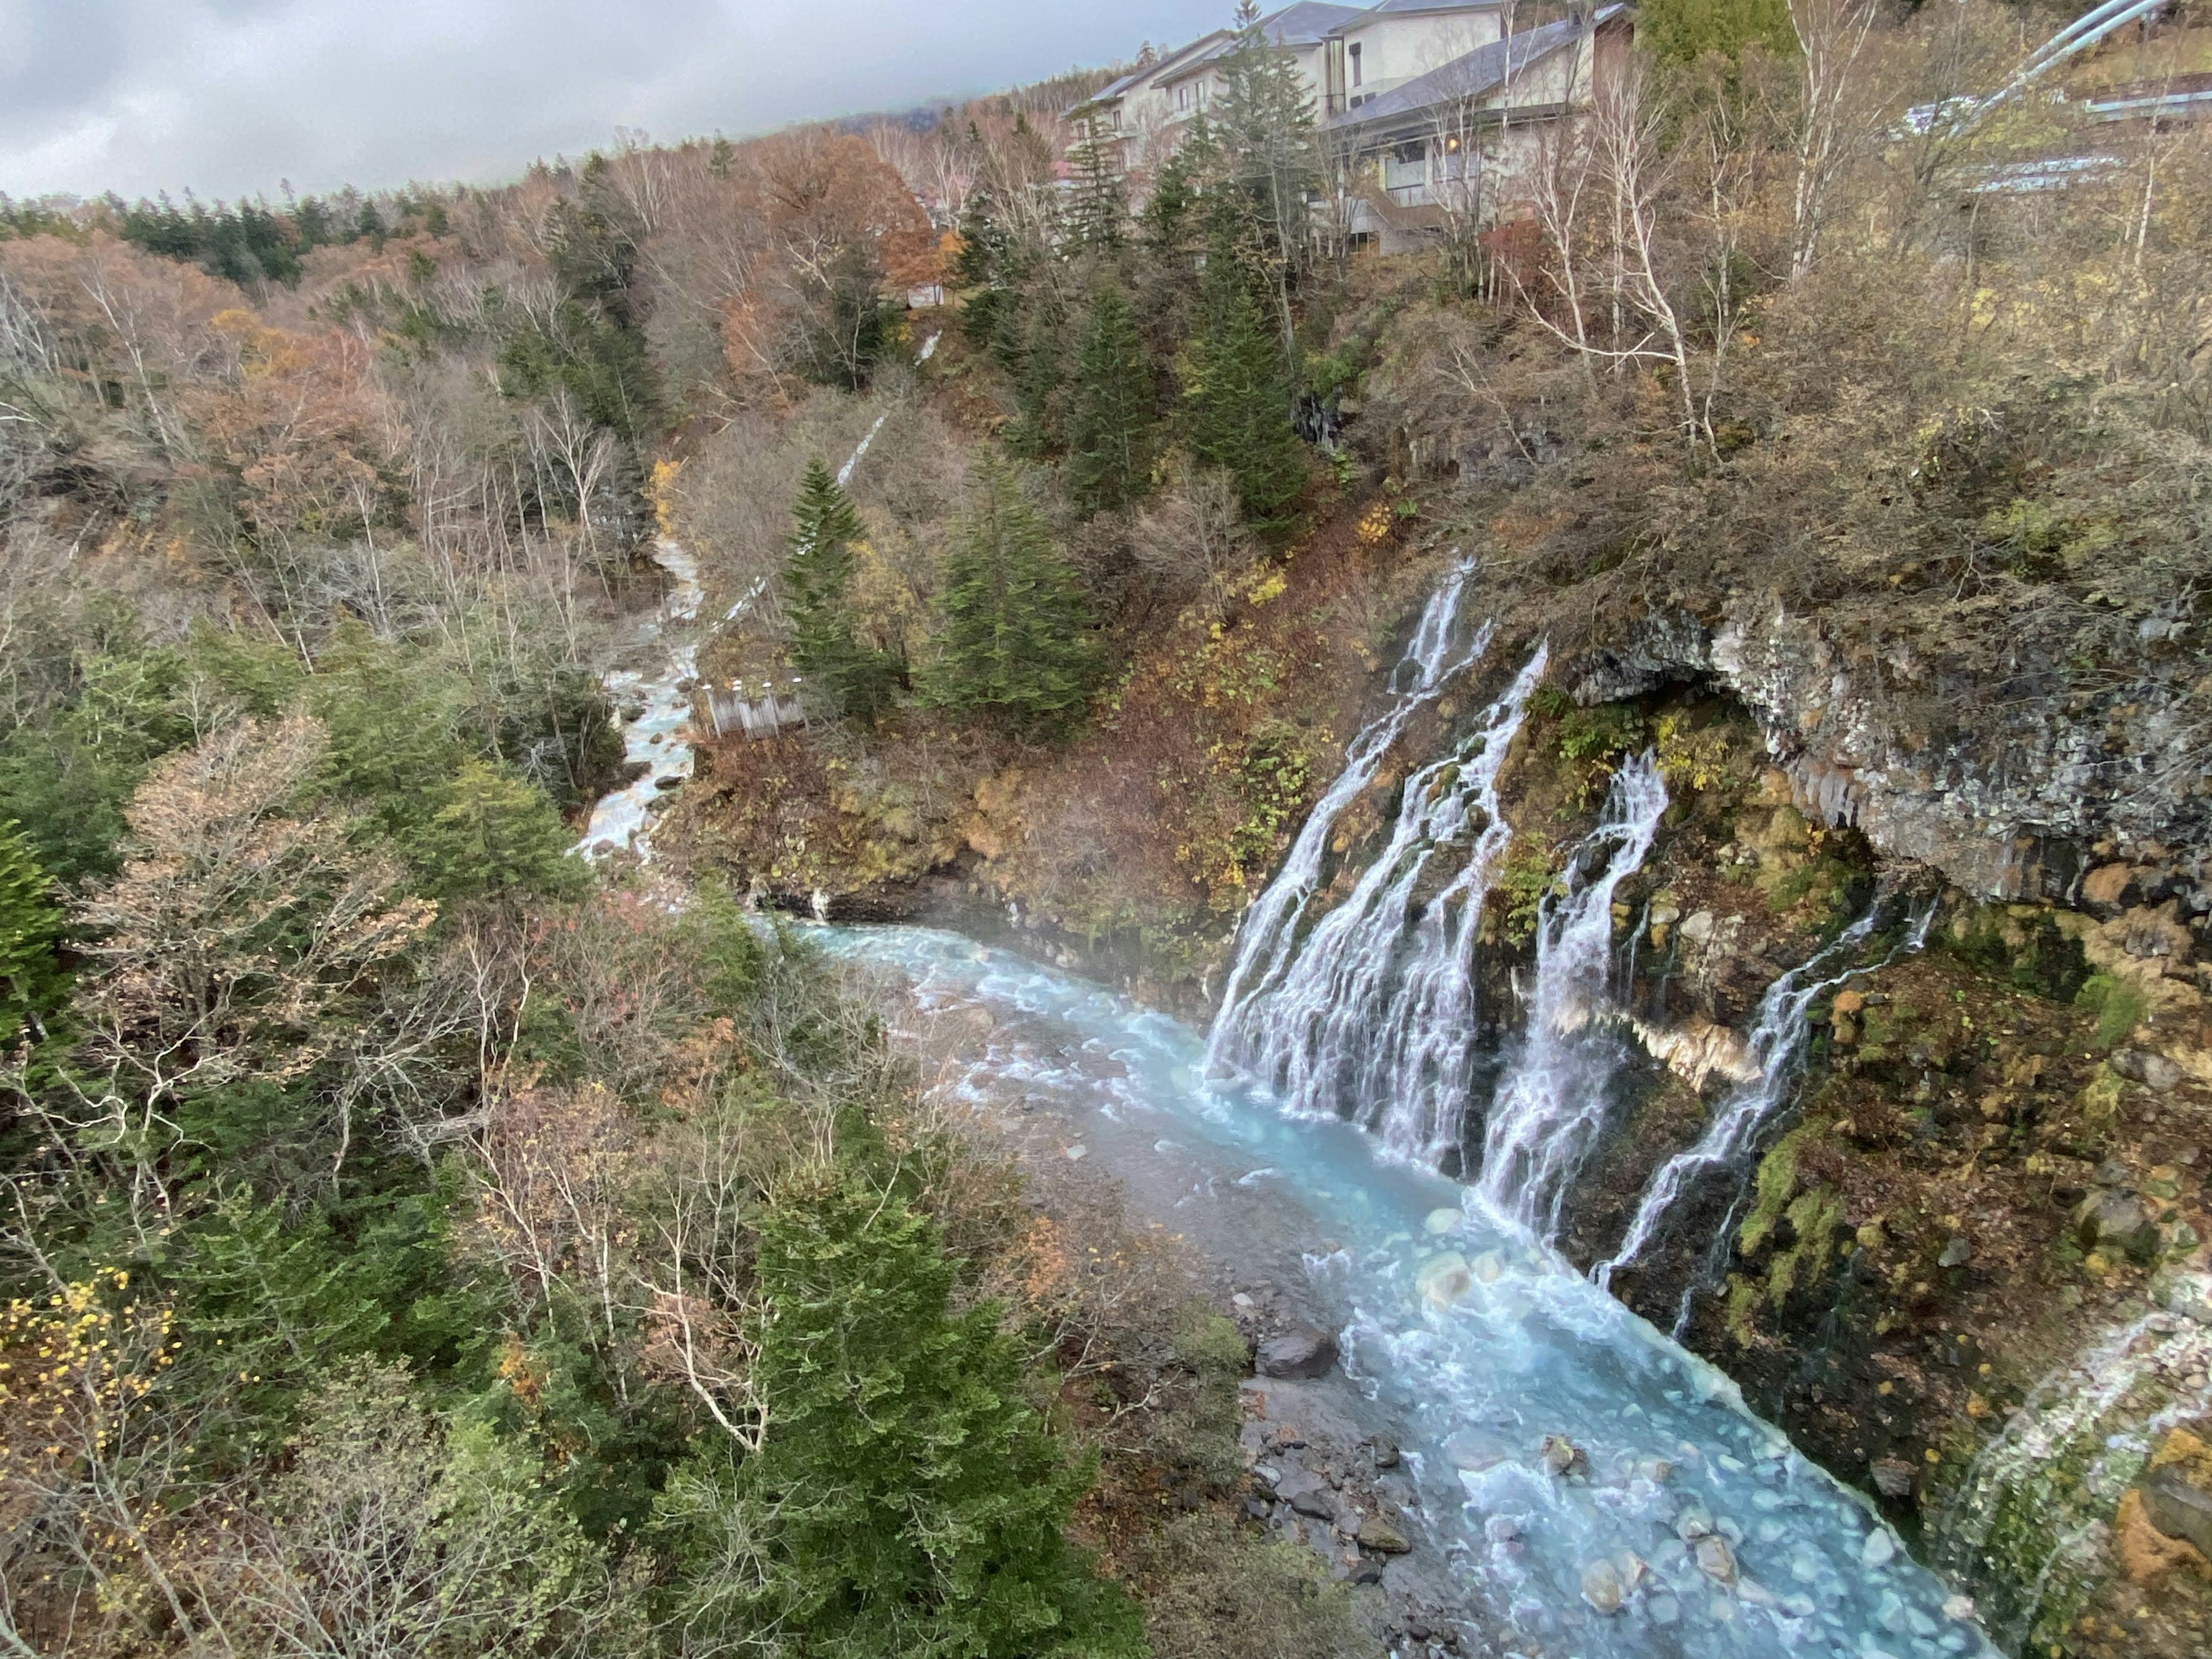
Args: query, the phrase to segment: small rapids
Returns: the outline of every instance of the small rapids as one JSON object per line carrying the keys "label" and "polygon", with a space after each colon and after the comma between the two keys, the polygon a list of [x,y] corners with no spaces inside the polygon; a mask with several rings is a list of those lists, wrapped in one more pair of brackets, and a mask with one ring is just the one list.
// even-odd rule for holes
{"label": "small rapids", "polygon": [[667,793],[692,774],[692,750],[679,734],[692,717],[691,698],[684,688],[696,676],[697,644],[665,638],[670,625],[693,623],[704,597],[696,560],[671,538],[658,539],[652,556],[672,579],[672,587],[657,618],[641,628],[641,640],[661,643],[663,661],[653,672],[619,671],[607,675],[606,688],[617,708],[634,702],[641,705],[641,713],[624,723],[625,764],[645,769],[633,781],[602,798],[594,806],[586,833],[574,851],[590,860],[627,848],[648,860],[651,817]]}
{"label": "small rapids", "polygon": [[[953,1087],[975,1100],[1047,1097],[1079,1124],[1090,1114],[1173,1146],[1189,1182],[1184,1205],[1212,1205],[1241,1179],[1309,1237],[1309,1267],[1342,1312],[1346,1370],[1395,1420],[1430,1522],[1446,1538],[1456,1571],[1522,1642],[1547,1655],[1693,1659],[1796,1655],[1829,1659],[1934,1659],[1994,1651],[1943,1583],[1916,1565],[1870,1510],[1746,1409],[1735,1387],[1443,1177],[1401,1160],[1349,1122],[1288,1117],[1263,1096],[1207,1084],[1205,1050],[1195,1031],[1093,984],[944,931],[896,927],[809,929],[834,953],[891,970],[912,984],[921,1006],[964,1033]],[[1588,1471],[1554,1476],[1541,1455],[1546,1436],[1563,1436],[1583,1451]],[[1619,1606],[1602,1613],[1584,1595],[1591,1584]]]}

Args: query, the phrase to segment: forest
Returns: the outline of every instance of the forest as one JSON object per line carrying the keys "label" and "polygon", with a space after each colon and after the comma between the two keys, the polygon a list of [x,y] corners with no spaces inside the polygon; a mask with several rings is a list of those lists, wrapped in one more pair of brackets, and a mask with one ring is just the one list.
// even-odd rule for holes
{"label": "forest", "polygon": [[[1188,1250],[1079,1163],[1025,1158],[960,1107],[890,986],[823,955],[799,917],[915,913],[921,891],[1030,915],[1167,1006],[1202,1004],[1425,591],[1468,548],[1501,618],[1570,660],[1635,661],[1637,618],[1764,600],[1810,612],[1909,709],[2160,710],[2148,791],[2172,824],[2198,822],[2212,685],[2183,636],[2212,568],[2203,465],[2212,435],[2212,148],[2148,123],[2063,191],[1984,188],[2064,146],[2080,106],[2027,100],[1974,126],[1907,116],[1988,88],[2068,15],[1985,0],[1646,0],[1628,73],[1524,173],[1469,171],[1416,252],[1377,252],[1352,230],[1359,163],[1316,137],[1309,98],[1247,0],[1213,108],[1152,171],[1129,174],[1072,111],[1114,72],[1074,75],[903,120],[656,144],[639,134],[508,183],[233,203],[0,201],[0,1648],[27,1655],[1370,1655],[1383,1644],[1350,1586],[1250,1521],[1237,1435],[1250,1345]],[[773,744],[710,738],[643,853],[575,856],[595,800],[627,781],[619,667],[665,592],[664,539],[700,562],[702,684],[798,687],[808,730]],[[1622,695],[1566,683],[1549,706],[1603,774],[1629,748],[1566,710]],[[1547,847],[1516,843],[1514,939],[1558,873]],[[2185,4],[2155,47],[2203,40]]]}

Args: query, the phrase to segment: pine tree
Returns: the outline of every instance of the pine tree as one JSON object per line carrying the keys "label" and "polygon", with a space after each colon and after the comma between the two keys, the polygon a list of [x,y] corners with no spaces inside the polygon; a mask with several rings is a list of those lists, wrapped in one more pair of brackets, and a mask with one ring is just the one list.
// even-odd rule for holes
{"label": "pine tree", "polygon": [[1067,311],[1048,275],[1036,283],[1028,297],[1026,323],[1015,376],[1017,416],[1006,431],[1006,442],[1015,453],[1031,459],[1042,459],[1060,450],[1066,440]]}
{"label": "pine tree", "polygon": [[[766,1628],[804,1632],[804,1651],[832,1659],[896,1659],[924,1655],[975,1659],[1133,1659],[1146,1650],[1135,1607],[1066,1541],[1066,1528],[1089,1472],[1061,1458],[1026,1399],[1022,1355],[988,1301],[955,1310],[955,1273],[934,1223],[857,1175],[830,1171],[792,1183],[763,1217],[755,1271],[764,1312],[755,1326],[754,1376],[772,1408],[760,1450],[731,1468],[698,1458],[671,1477],[661,1515],[699,1540],[682,1556],[702,1567],[678,1592],[687,1626],[715,1641]],[[742,1573],[714,1571],[738,1538],[746,1540]]]}
{"label": "pine tree", "polygon": [[864,644],[858,637],[849,595],[854,545],[864,535],[860,519],[850,499],[818,457],[809,463],[793,511],[794,526],[785,571],[785,605],[792,624],[791,661],[838,713],[870,719],[889,704],[902,677],[896,658]]}
{"label": "pine tree", "polygon": [[1321,179],[1313,105],[1291,54],[1269,39],[1255,0],[1242,0],[1236,18],[1238,39],[1222,61],[1223,93],[1216,113],[1225,171],[1249,204],[1255,220],[1266,232],[1268,255],[1285,275],[1304,266],[1308,252],[1308,198]]}
{"label": "pine tree", "polygon": [[1201,325],[1186,356],[1185,398],[1189,447],[1200,463],[1226,470],[1236,481],[1241,503],[1255,530],[1279,529],[1306,483],[1304,452],[1291,421],[1294,393],[1279,336],[1266,322],[1248,273],[1225,234],[1212,239],[1201,282]]}
{"label": "pine tree", "polygon": [[1019,479],[1009,465],[987,454],[979,464],[974,481],[974,500],[947,561],[933,700],[945,707],[996,714],[1027,735],[1043,736],[1065,729],[1082,712],[1096,659],[1087,606],[1076,577],[1053,545],[1048,526],[1023,493]]}
{"label": "pine tree", "polygon": [[1118,160],[1113,152],[1111,140],[1099,137],[1096,114],[1084,118],[1079,124],[1079,136],[1067,150],[1072,189],[1066,223],[1071,237],[1079,247],[1107,253],[1120,249],[1125,239],[1128,212]]}
{"label": "pine tree", "polygon": [[11,1042],[43,1000],[41,994],[55,974],[53,947],[60,930],[61,916],[51,896],[51,884],[32,850],[12,823],[0,823],[0,1042]]}
{"label": "pine tree", "polygon": [[1081,343],[1068,422],[1070,494],[1085,514],[1119,508],[1145,492],[1151,459],[1154,380],[1145,344],[1127,299],[1113,282],[1102,279],[1095,294]]}

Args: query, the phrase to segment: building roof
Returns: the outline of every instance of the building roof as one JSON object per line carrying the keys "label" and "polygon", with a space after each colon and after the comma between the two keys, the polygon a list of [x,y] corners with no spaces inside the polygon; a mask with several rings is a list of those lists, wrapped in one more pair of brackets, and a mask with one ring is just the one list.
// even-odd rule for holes
{"label": "building roof", "polygon": [[1326,3],[1322,0],[1298,0],[1261,20],[1268,38],[1278,45],[1301,46],[1317,44],[1333,31],[1364,15],[1365,8]]}
{"label": "building roof", "polygon": [[[1563,20],[1484,46],[1377,95],[1360,106],[1330,117],[1323,125],[1328,131],[1345,131],[1387,125],[1419,117],[1449,101],[1485,94],[1538,60],[1576,42],[1583,26],[1572,19]],[[1590,21],[1594,29],[1626,11],[1625,4],[1604,6]]]}
{"label": "building roof", "polygon": [[1504,0],[1382,0],[1362,15],[1419,13],[1463,9],[1496,9],[1504,3]]}
{"label": "building roof", "polygon": [[[1277,46],[1296,48],[1319,45],[1331,35],[1368,15],[1364,8],[1328,3],[1324,0],[1300,0],[1265,16],[1259,21],[1268,39]],[[1237,37],[1234,31],[1225,31],[1201,56],[1176,64],[1176,72],[1165,80],[1181,80],[1234,51]]]}
{"label": "building roof", "polygon": [[1070,115],[1083,109],[1124,96],[1150,80],[1164,76],[1201,55],[1210,55],[1209,49],[1218,49],[1231,38],[1227,30],[1217,29],[1176,51],[1169,52],[1109,83],[1069,109]]}

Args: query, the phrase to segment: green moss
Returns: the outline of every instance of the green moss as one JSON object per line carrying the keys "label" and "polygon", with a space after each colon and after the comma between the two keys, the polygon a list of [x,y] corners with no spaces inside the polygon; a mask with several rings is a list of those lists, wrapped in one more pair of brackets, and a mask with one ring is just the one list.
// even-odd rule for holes
{"label": "green moss", "polygon": [[2109,974],[2100,972],[2088,976],[2074,998],[2075,1004],[2096,1012],[2098,1021],[2093,1041],[2097,1048],[2110,1049],[2126,1037],[2142,1022],[2148,1012],[2148,1000],[2139,988]]}
{"label": "green moss", "polygon": [[1569,710],[1559,719],[1559,749],[1561,758],[1572,763],[1592,760],[1607,763],[1645,741],[1648,729],[1644,715],[1631,704],[1613,703]]}
{"label": "green moss", "polygon": [[1751,1346],[1755,1336],[1753,1321],[1761,1300],[1760,1288],[1757,1282],[1737,1275],[1730,1275],[1729,1279],[1725,1316],[1727,1328],[1731,1337],[1740,1346]]}
{"label": "green moss", "polygon": [[1983,972],[2008,981],[2016,988],[2057,1001],[2075,1000],[2091,975],[2079,942],[2064,935],[2047,909],[2023,916],[2002,905],[1979,905],[1961,911],[1944,937],[1952,952]]}
{"label": "green moss", "polygon": [[1803,1149],[1824,1133],[1829,1126],[1823,1121],[1808,1121],[1783,1137],[1761,1160],[1754,1178],[1754,1206],[1740,1227],[1737,1247],[1745,1255],[1753,1255],[1764,1247],[1786,1214],[1799,1182],[1799,1160]]}
{"label": "green moss", "polygon": [[1785,1212],[1796,1242],[1771,1263],[1768,1274],[1768,1293],[1771,1304],[1778,1310],[1801,1282],[1811,1284],[1824,1270],[1843,1218],[1841,1199],[1825,1186],[1816,1186],[1792,1200]]}

